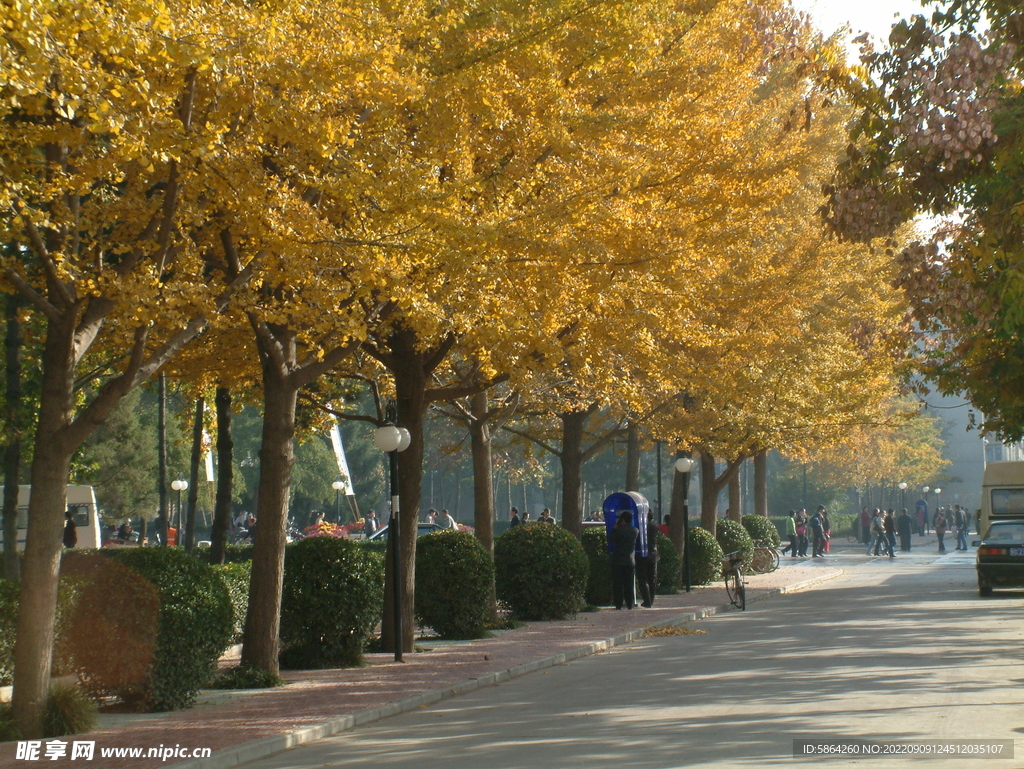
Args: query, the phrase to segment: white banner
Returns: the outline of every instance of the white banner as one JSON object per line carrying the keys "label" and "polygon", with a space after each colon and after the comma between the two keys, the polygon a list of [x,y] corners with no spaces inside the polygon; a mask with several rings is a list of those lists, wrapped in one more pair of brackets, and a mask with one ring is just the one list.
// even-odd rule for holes
{"label": "white banner", "polygon": [[342,488],[343,493],[347,496],[354,496],[354,489],[352,485],[350,474],[344,450],[339,426],[336,420],[330,431],[330,436],[338,467],[341,482],[344,484]]}

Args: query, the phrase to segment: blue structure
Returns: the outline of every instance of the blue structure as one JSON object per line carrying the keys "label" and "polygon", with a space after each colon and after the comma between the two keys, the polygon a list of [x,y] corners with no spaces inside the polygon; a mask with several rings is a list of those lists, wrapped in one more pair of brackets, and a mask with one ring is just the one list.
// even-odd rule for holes
{"label": "blue structure", "polygon": [[626,511],[632,513],[632,524],[639,532],[634,555],[646,557],[648,553],[647,534],[647,523],[650,506],[648,500],[642,495],[637,492],[615,492],[607,497],[603,504],[603,511],[610,552],[611,552],[611,532],[617,521],[619,513]]}

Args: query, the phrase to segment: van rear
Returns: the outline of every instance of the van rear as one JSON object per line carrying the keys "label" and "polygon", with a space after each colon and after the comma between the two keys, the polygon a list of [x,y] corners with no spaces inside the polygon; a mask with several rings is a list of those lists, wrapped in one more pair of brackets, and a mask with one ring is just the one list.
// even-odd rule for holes
{"label": "van rear", "polygon": [[1024,462],[997,462],[989,463],[985,466],[982,493],[982,510],[978,530],[983,536],[991,524],[1000,521],[1024,520]]}

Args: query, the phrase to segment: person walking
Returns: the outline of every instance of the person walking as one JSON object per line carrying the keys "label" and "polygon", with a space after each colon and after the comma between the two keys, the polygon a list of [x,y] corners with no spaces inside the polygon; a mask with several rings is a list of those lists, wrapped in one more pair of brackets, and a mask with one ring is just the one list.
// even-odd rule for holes
{"label": "person walking", "polygon": [[555,523],[554,519],[551,515],[550,509],[544,508],[539,518],[538,517],[538,522],[547,523]]}
{"label": "person walking", "polygon": [[781,551],[781,555],[785,555],[788,551],[793,559],[797,557],[798,547],[798,542],[795,523],[796,513],[794,510],[789,510],[789,516],[786,520],[786,535],[789,540],[789,544]]}
{"label": "person walking", "polygon": [[938,552],[943,553],[947,551],[944,545],[944,537],[948,529],[948,528],[945,516],[941,510],[936,515],[933,525],[938,539]]}
{"label": "person walking", "polygon": [[830,553],[831,529],[831,523],[827,511],[822,507],[821,512],[822,527],[824,536],[824,553]]}
{"label": "person walking", "polygon": [[911,549],[911,539],[913,527],[913,521],[906,508],[903,508],[897,522],[897,531],[900,541],[900,550],[908,553]]}
{"label": "person walking", "polygon": [[802,509],[797,512],[795,519],[795,526],[797,535],[798,555],[806,558],[808,541],[807,532],[807,518],[805,509]]}
{"label": "person walking", "polygon": [[621,511],[618,516],[617,522],[610,535],[610,562],[614,604],[616,609],[621,610],[625,604],[627,609],[633,609],[635,604],[634,584],[635,580],[635,546],[639,531],[632,526],[632,514],[628,511]]}
{"label": "person walking", "polygon": [[880,508],[874,508],[870,526],[870,532],[872,536],[872,540],[867,549],[866,555],[871,555],[878,556],[881,544],[884,538],[883,521]]}
{"label": "person walking", "polygon": [[957,543],[956,550],[965,552],[968,548],[967,542],[968,520],[968,513],[959,505],[957,504],[955,514],[956,538]]}
{"label": "person walking", "polygon": [[824,550],[825,540],[822,516],[825,507],[819,505],[816,511],[811,517],[809,522],[812,539],[812,558],[824,557]]}
{"label": "person walking", "polygon": [[510,519],[509,528],[512,528],[516,526],[520,525],[521,521],[519,515],[518,509],[515,507],[510,508]]}
{"label": "person walking", "polygon": [[872,538],[871,526],[872,514],[869,507],[865,506],[862,509],[859,520],[860,522],[859,541],[866,545],[870,545]]}
{"label": "person walking", "polygon": [[882,524],[885,537],[884,541],[886,546],[887,553],[890,558],[895,558],[895,545],[896,541],[894,511],[891,509],[885,513]]}
{"label": "person walking", "polygon": [[641,605],[646,608],[651,608],[657,591],[657,570],[658,558],[657,539],[659,534],[657,525],[654,521],[653,513],[648,513],[648,520],[646,525],[647,551],[647,556],[637,556],[635,560],[637,581],[639,585],[642,601]]}

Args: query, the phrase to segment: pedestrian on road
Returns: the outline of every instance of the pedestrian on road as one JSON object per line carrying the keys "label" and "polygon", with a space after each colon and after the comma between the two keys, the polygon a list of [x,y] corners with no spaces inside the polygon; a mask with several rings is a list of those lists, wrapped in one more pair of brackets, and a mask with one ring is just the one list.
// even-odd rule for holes
{"label": "pedestrian on road", "polygon": [[913,526],[913,522],[906,508],[903,508],[897,522],[897,530],[900,541],[900,550],[908,553],[911,549],[911,539]]}
{"label": "pedestrian on road", "polygon": [[822,527],[824,536],[824,552],[826,553],[830,552],[831,526],[827,511],[822,507],[821,512]]}
{"label": "pedestrian on road", "polygon": [[824,507],[819,505],[815,513],[810,519],[810,526],[813,544],[812,547],[812,557],[824,557],[824,552],[825,540],[822,517]]}
{"label": "pedestrian on road", "polygon": [[670,514],[666,513],[663,517],[663,523],[659,525],[659,531],[667,537],[670,535]]}
{"label": "pedestrian on road", "polygon": [[653,518],[653,513],[648,513],[648,520],[646,525],[647,547],[647,556],[636,556],[636,577],[639,585],[642,601],[641,605],[646,608],[651,608],[656,594],[658,579],[657,575],[658,553],[657,544],[658,528]]}
{"label": "pedestrian on road", "polygon": [[619,513],[616,525],[612,529],[610,539],[610,562],[614,603],[616,609],[622,609],[624,604],[630,610],[634,608],[635,602],[634,584],[635,580],[635,546],[639,531],[632,526],[632,512],[623,511]]}
{"label": "pedestrian on road", "polygon": [[870,545],[872,538],[871,526],[872,514],[868,506],[862,508],[860,516],[860,521],[859,540],[866,545]]}
{"label": "pedestrian on road", "polygon": [[960,505],[956,505],[955,519],[957,543],[956,550],[961,551],[965,551],[969,548],[967,544],[968,516],[967,511],[963,509]]}
{"label": "pedestrian on road", "polygon": [[895,528],[894,511],[891,509],[887,511],[883,520],[883,530],[885,534],[885,543],[888,554],[890,558],[895,558],[895,545],[896,539]]}
{"label": "pedestrian on road", "polygon": [[795,525],[797,535],[798,555],[806,558],[808,541],[807,532],[807,517],[805,508],[796,512]]}
{"label": "pedestrian on road", "polygon": [[934,529],[938,538],[938,552],[946,552],[943,540],[948,528],[944,514],[940,510],[936,515],[934,523]]}
{"label": "pedestrian on road", "polygon": [[782,550],[781,554],[785,555],[788,551],[793,558],[797,557],[798,549],[798,542],[795,523],[796,513],[794,510],[789,510],[789,516],[786,521],[786,535],[789,540],[789,544]]}
{"label": "pedestrian on road", "polygon": [[883,527],[883,520],[880,508],[874,508],[870,526],[870,530],[872,537],[872,541],[867,548],[866,555],[871,555],[878,556],[882,542],[885,537]]}

